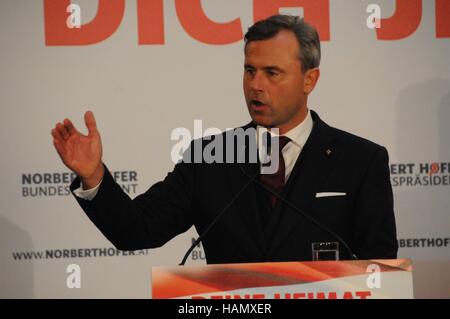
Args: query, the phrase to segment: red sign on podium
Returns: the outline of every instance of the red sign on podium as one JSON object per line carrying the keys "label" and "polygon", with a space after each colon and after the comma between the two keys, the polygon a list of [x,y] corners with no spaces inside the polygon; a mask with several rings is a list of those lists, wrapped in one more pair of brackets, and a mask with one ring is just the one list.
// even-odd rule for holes
{"label": "red sign on podium", "polygon": [[396,259],[394,260],[322,261],[314,262],[283,262],[211,265],[201,266],[152,267],[152,298],[157,299],[175,298],[200,299],[363,299],[386,298],[413,298],[412,265],[410,259]]}

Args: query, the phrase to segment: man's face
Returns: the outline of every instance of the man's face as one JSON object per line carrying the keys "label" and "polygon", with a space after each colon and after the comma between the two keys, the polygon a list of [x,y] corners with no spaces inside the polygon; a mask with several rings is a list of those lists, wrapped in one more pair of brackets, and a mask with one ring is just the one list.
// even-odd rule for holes
{"label": "man's face", "polygon": [[291,31],[283,30],[271,39],[249,42],[245,51],[245,61],[243,81],[243,88],[248,109],[252,119],[255,124],[267,127],[278,127],[282,135],[302,122],[307,114],[305,88],[305,75],[301,70],[301,63],[299,59],[299,46],[295,36]]}

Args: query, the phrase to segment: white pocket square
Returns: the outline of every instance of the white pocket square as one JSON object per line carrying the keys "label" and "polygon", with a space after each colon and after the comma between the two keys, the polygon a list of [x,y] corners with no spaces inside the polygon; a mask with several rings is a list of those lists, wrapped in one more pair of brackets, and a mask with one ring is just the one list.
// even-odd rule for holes
{"label": "white pocket square", "polygon": [[346,196],[346,193],[342,192],[318,192],[320,193],[316,193],[316,198],[326,197],[341,196]]}

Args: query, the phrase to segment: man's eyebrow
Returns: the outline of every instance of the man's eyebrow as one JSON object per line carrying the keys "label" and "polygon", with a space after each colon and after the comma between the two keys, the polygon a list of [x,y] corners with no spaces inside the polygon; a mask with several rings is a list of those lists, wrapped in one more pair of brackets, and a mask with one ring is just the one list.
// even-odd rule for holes
{"label": "man's eyebrow", "polygon": [[[284,70],[279,67],[274,65],[272,66],[267,66],[262,68],[265,70],[275,70],[280,72],[284,72],[282,71]],[[252,65],[250,64],[245,64],[244,67],[245,68],[257,69]]]}
{"label": "man's eyebrow", "polygon": [[266,70],[275,70],[280,72],[284,72],[283,71],[280,67],[276,66],[267,66],[263,68]]}

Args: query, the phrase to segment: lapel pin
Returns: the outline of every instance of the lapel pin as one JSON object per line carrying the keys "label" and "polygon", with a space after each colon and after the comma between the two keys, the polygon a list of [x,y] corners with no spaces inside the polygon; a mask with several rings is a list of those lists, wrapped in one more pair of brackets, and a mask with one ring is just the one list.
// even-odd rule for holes
{"label": "lapel pin", "polygon": [[326,153],[328,156],[333,152],[329,149],[327,149],[326,152]]}

